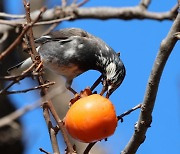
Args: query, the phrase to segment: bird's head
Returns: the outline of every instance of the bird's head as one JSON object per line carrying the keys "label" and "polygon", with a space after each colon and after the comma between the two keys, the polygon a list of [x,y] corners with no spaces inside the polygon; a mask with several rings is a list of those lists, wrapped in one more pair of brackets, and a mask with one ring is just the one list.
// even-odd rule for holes
{"label": "bird's head", "polygon": [[110,63],[106,66],[105,71],[103,82],[103,88],[101,92],[101,96],[102,95],[107,91],[106,96],[108,98],[121,84],[124,79],[126,72],[124,65],[120,59],[118,62],[114,61]]}

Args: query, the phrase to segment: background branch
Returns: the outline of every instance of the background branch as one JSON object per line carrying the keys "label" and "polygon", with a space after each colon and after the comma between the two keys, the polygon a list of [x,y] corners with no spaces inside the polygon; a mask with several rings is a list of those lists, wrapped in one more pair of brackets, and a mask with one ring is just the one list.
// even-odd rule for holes
{"label": "background branch", "polygon": [[[41,17],[41,21],[49,21],[54,20],[58,18],[59,19],[66,17],[73,16],[74,21],[75,20],[80,19],[99,19],[103,20],[108,19],[121,19],[126,20],[139,19],[143,19],[160,20],[158,21],[167,20],[173,20],[177,14],[177,6],[175,6],[173,10],[175,10],[174,12],[170,11],[164,12],[152,12],[148,11],[143,7],[147,8],[151,1],[147,0],[142,0],[140,4],[134,7],[106,7],[96,7],[80,8],[74,4],[66,7],[62,9],[60,6],[52,9],[48,9]],[[25,20],[21,19],[19,20],[0,20],[0,31],[5,31],[9,30],[13,28],[13,26],[17,26],[25,23]],[[33,12],[32,11],[31,16],[32,20],[33,20],[39,15],[40,11],[38,10]],[[7,26],[3,25],[7,23]],[[2,28],[1,24],[3,24]],[[143,5],[144,7],[141,6]]]}
{"label": "background branch", "polygon": [[174,37],[174,34],[180,31],[180,14],[179,12],[169,32],[164,40],[162,40],[159,51],[154,63],[150,76],[148,81],[146,90],[143,103],[142,104],[141,111],[139,119],[135,128],[135,131],[129,142],[126,146],[124,150],[123,149],[122,154],[129,154],[136,153],[138,147],[142,144],[145,139],[145,135],[147,130],[150,126],[152,121],[152,113],[154,106],[158,89],[159,84],[162,73],[166,63],[178,39]]}

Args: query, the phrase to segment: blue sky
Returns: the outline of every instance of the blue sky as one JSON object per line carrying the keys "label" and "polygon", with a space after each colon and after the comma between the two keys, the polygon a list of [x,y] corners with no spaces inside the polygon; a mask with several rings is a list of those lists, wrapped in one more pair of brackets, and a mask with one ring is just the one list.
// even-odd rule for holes
{"label": "blue sky", "polygon": [[[68,27],[79,27],[101,38],[111,46],[116,51],[121,51],[121,57],[126,67],[127,73],[126,77],[121,87],[111,96],[111,100],[115,106],[118,115],[138,104],[143,101],[145,91],[148,78],[159,47],[162,40],[167,34],[172,24],[172,21],[168,21],[138,20],[132,20],[128,21],[113,19],[101,21],[102,20],[93,20],[85,19],[87,20],[82,20],[70,22],[64,22],[61,26],[61,28]],[[137,152],[137,154],[156,154],[160,153],[167,154],[171,153],[175,154],[179,154],[180,141],[179,143],[180,133],[180,70],[178,66],[180,66],[180,45],[178,41],[167,63],[162,76],[159,88],[153,115],[153,121],[146,135],[146,139]],[[44,146],[47,151],[52,151],[50,145],[49,138],[44,120],[42,116],[42,109],[38,109],[27,114],[21,118],[24,125],[24,141],[27,145],[26,154],[40,153],[37,149]],[[100,144],[108,148],[109,154],[120,153],[129,140],[134,130],[134,123],[138,120],[139,110],[134,112],[125,118],[123,123],[119,123],[115,133],[112,137],[109,138],[108,142],[101,142]],[[73,86],[79,91],[92,84],[94,80],[98,77],[99,73],[93,71],[89,71],[74,80]],[[92,0],[84,6],[113,6],[117,7],[128,6],[134,6],[140,2],[136,0],[116,1],[108,0],[104,1],[98,0]],[[152,2],[149,9],[152,11],[167,11],[175,5],[177,1],[175,0],[161,0]],[[16,105],[19,107],[37,100],[36,93],[32,92],[31,94],[12,95],[11,99],[16,100]],[[21,6],[21,0],[12,1],[7,0],[6,3],[20,3],[20,5],[8,5],[7,10],[12,13],[22,13]],[[24,80],[21,86],[28,86],[28,84],[32,85],[31,80]],[[53,1],[49,1],[51,7],[60,2],[55,0]],[[19,88],[19,85],[15,85],[14,89]],[[27,101],[22,103],[25,98]]]}

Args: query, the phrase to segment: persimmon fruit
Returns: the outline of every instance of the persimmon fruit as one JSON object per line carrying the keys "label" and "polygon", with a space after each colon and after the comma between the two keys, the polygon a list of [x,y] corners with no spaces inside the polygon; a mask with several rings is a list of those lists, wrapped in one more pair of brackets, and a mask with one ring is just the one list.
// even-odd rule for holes
{"label": "persimmon fruit", "polygon": [[101,140],[106,138],[112,135],[114,132],[117,126],[117,119],[114,107],[110,100],[98,94],[92,94],[92,95],[81,98],[74,103],[70,108],[65,117],[65,126],[69,134],[74,138],[80,141],[88,143]]}

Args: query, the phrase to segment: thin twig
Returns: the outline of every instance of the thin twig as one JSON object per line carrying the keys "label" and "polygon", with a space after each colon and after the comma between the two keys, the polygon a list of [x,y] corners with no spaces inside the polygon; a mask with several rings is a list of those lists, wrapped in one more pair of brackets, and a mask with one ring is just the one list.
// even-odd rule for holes
{"label": "thin twig", "polygon": [[90,90],[93,91],[99,84],[102,80],[103,76],[104,75],[100,75],[100,76],[94,83],[91,87]]}
{"label": "thin twig", "polygon": [[78,4],[77,3],[77,7],[80,7],[87,3],[89,0],[84,0]]}
{"label": "thin twig", "polygon": [[29,24],[31,25],[26,25],[23,29],[23,31],[21,33],[16,39],[9,47],[8,45],[8,48],[0,54],[0,61],[6,57],[4,56],[6,56],[11,53],[16,46],[20,43],[22,38],[27,31],[33,24]]}
{"label": "thin twig", "polygon": [[8,89],[16,83],[25,78],[27,73],[28,73],[34,68],[35,64],[34,62],[30,67],[21,73],[21,74],[18,78],[14,79],[15,80],[11,82],[7,87],[0,91],[0,95],[4,94],[5,92],[6,94],[7,89]]}
{"label": "thin twig", "polygon": [[66,7],[67,4],[67,0],[61,0],[61,4],[62,8]]}
{"label": "thin twig", "polygon": [[0,128],[11,123],[11,122],[20,117],[29,111],[34,110],[34,109],[39,107],[40,105],[39,101],[37,102],[36,102],[32,104],[26,106],[22,108],[17,110],[10,114],[0,119]]}
{"label": "thin twig", "polygon": [[2,94],[10,95],[8,94],[12,94],[25,93],[31,91],[40,89],[44,87],[47,88],[51,85],[55,84],[55,82],[51,82],[41,85],[35,87],[22,90],[14,91],[6,91]]}
{"label": "thin twig", "polygon": [[[139,108],[141,108],[141,104],[139,104],[137,105],[131,109],[118,116],[117,117],[119,122],[120,119],[122,123],[122,121],[124,116],[128,115],[132,112],[138,109]],[[88,144],[88,145],[85,150],[83,154],[88,154],[89,152],[92,148],[97,142],[95,142]]]}
{"label": "thin twig", "polygon": [[[47,99],[51,99],[60,94],[64,91],[63,90],[61,87],[57,87],[59,88],[56,88],[51,91],[46,95],[42,97],[38,100],[34,102],[34,103],[21,108],[22,109],[19,109],[8,115],[0,119],[0,128],[6,125],[7,125],[16,119],[22,116],[29,111],[30,111],[40,106],[41,105],[43,105],[45,100]],[[56,127],[54,128],[55,130],[55,132],[57,132]]]}
{"label": "thin twig", "polygon": [[0,12],[0,17],[9,18],[17,18],[21,19],[25,18],[25,15],[21,15],[9,14],[2,12]]}
{"label": "thin twig", "polygon": [[[8,81],[12,80],[16,80],[21,77],[24,77],[24,75],[20,74],[21,75],[17,75],[13,76],[15,75],[5,76],[0,77],[0,80],[4,80]],[[27,72],[26,77],[33,77],[38,76],[42,73],[33,72],[29,72],[29,75]]]}
{"label": "thin twig", "polygon": [[120,119],[122,123],[123,121],[123,117],[130,114],[132,112],[138,109],[139,107],[140,109],[142,104],[139,104],[137,105],[131,109],[118,116],[117,117],[119,122]]}
{"label": "thin twig", "polygon": [[139,4],[139,6],[143,7],[143,8],[147,9],[151,2],[151,0],[141,0]]}
{"label": "thin twig", "polygon": [[51,153],[46,151],[42,148],[39,148],[40,151],[46,153],[44,154],[49,154]]}
{"label": "thin twig", "polygon": [[50,153],[41,148],[39,148],[40,151],[46,154],[50,154]]}
{"label": "thin twig", "polygon": [[31,22],[24,27],[22,32],[21,33],[11,45],[4,51],[0,54],[0,61],[13,51],[14,48],[20,43],[22,38],[26,32],[27,32],[29,28],[33,26],[39,19],[42,13],[45,12],[45,8],[42,8],[39,15],[38,16],[31,24]]}
{"label": "thin twig", "polygon": [[42,36],[45,35],[49,34],[50,32],[56,28],[59,24],[60,23],[55,23],[51,25],[42,35]]}
{"label": "thin twig", "polygon": [[47,106],[48,102],[47,102],[43,104],[43,113],[48,129],[49,133],[52,146],[53,152],[53,153],[57,154],[61,154],[60,153],[56,137],[56,134],[54,130],[53,129],[53,125],[50,118],[50,114],[48,108],[48,104]]}
{"label": "thin twig", "polygon": [[75,19],[74,18],[74,16],[69,16],[62,18],[48,21],[44,21],[35,23],[35,26],[43,25],[47,25],[61,22],[67,20]]}
{"label": "thin twig", "polygon": [[88,144],[88,145],[83,153],[84,154],[89,154],[89,153],[92,148],[97,142],[95,142]]}

